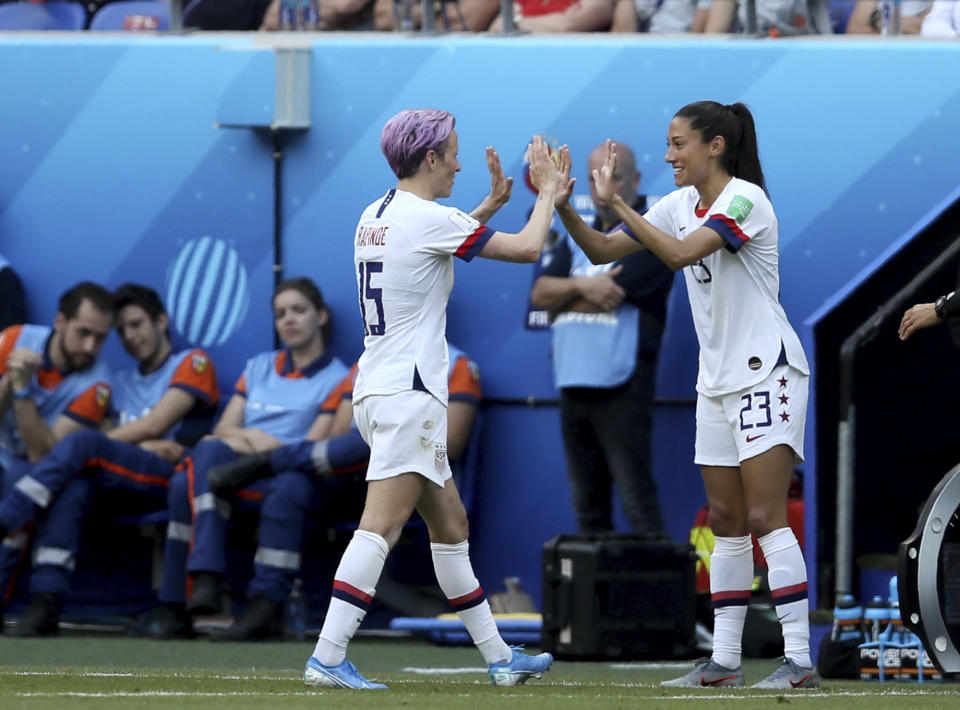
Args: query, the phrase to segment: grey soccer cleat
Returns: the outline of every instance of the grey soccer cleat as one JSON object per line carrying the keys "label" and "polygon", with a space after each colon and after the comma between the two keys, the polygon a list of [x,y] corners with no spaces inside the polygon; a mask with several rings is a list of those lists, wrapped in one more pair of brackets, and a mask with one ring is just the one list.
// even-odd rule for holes
{"label": "grey soccer cleat", "polygon": [[803,667],[786,658],[782,658],[782,664],[765,679],[750,687],[758,689],[815,689],[820,687],[820,675],[814,667]]}
{"label": "grey soccer cleat", "polygon": [[733,670],[720,665],[708,658],[698,660],[694,669],[685,675],[675,679],[661,682],[659,686],[670,688],[688,688],[711,687],[740,688],[745,687],[745,680],[742,665]]}

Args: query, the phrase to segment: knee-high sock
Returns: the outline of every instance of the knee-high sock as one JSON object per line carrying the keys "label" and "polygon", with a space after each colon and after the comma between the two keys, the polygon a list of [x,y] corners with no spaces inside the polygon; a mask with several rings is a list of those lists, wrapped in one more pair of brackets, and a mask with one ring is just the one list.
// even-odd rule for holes
{"label": "knee-high sock", "polygon": [[389,550],[386,540],[378,534],[358,529],[354,534],[342,557],[336,573],[329,608],[313,654],[322,664],[329,666],[339,665],[345,658],[347,646],[368,611]]}
{"label": "knee-high sock", "polygon": [[727,668],[738,668],[741,662],[741,639],[747,608],[751,594],[753,575],[753,557],[751,536],[740,537],[716,537],[714,550],[711,556],[710,583],[712,604],[714,608],[714,644],[712,657],[715,662]]}
{"label": "knee-high sock", "polygon": [[786,657],[804,667],[811,667],[809,643],[809,610],[806,566],[798,542],[791,528],[785,527],[773,531],[758,539],[768,565],[768,579],[777,615],[781,623]]}
{"label": "knee-high sock", "polygon": [[430,543],[431,552],[438,583],[451,605],[465,625],[469,634],[488,664],[509,660],[512,655],[510,648],[503,640],[496,625],[489,603],[475,575],[469,557],[469,543],[465,540],[457,544]]}

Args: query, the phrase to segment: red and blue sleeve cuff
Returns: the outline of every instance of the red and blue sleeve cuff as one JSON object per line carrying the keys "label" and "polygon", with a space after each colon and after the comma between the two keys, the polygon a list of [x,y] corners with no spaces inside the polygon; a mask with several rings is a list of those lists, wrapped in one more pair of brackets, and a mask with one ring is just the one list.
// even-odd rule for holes
{"label": "red and blue sleeve cuff", "polygon": [[482,249],[495,231],[485,225],[480,225],[474,232],[467,237],[455,253],[456,256],[468,262],[472,260]]}
{"label": "red and blue sleeve cuff", "polygon": [[733,253],[737,253],[741,247],[749,241],[749,237],[743,232],[735,221],[726,215],[722,214],[714,214],[702,225],[715,231],[723,238],[726,243],[726,248]]}

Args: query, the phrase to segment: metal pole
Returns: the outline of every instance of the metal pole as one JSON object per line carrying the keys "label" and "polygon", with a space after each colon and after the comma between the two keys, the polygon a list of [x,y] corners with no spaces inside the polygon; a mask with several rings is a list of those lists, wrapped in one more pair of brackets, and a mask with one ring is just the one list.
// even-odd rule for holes
{"label": "metal pole", "polygon": [[421,0],[421,32],[424,34],[432,34],[436,32],[435,24],[436,24],[434,4],[434,0]]}
{"label": "metal pole", "polygon": [[169,21],[168,32],[178,34],[183,32],[182,13],[182,0],[169,0]]}
{"label": "metal pole", "polygon": [[500,15],[502,19],[502,31],[503,35],[507,35],[514,34],[516,31],[514,20],[514,0],[500,0]]}
{"label": "metal pole", "polygon": [[745,25],[744,30],[746,34],[753,35],[757,33],[757,25],[756,0],[745,0]]}
{"label": "metal pole", "polygon": [[855,408],[852,404],[847,407],[844,419],[840,421],[838,431],[837,493],[835,521],[836,527],[835,558],[836,574],[834,584],[835,601],[845,594],[852,593],[852,550],[854,507],[854,454]]}

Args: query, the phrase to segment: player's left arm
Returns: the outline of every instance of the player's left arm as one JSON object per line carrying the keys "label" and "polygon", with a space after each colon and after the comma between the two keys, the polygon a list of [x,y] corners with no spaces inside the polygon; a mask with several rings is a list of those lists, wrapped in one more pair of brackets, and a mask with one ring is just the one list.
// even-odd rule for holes
{"label": "player's left arm", "polygon": [[481,248],[474,254],[486,258],[502,261],[522,263],[534,263],[538,260],[551,224],[555,197],[558,187],[559,172],[547,146],[540,136],[534,136],[527,152],[530,169],[529,173],[532,184],[539,192],[527,223],[518,233],[512,234],[496,231],[489,235]]}
{"label": "player's left arm", "polygon": [[487,146],[486,151],[486,161],[491,180],[491,188],[489,193],[477,207],[468,214],[480,223],[485,223],[505,204],[509,201],[512,192],[513,178],[504,175],[498,155],[494,148]]}
{"label": "player's left arm", "polygon": [[[613,177],[617,160],[615,144],[609,140],[605,144],[606,150],[604,162],[600,169],[593,171],[593,179],[599,197],[610,205],[629,230],[632,238],[655,254],[672,270],[676,271],[696,262],[723,247],[725,242],[713,229],[705,226],[699,228],[682,240],[678,240],[672,235],[663,231],[639,214],[614,189]],[[624,232],[617,232],[621,239],[626,236]],[[593,255],[588,251],[588,255],[593,259]]]}

